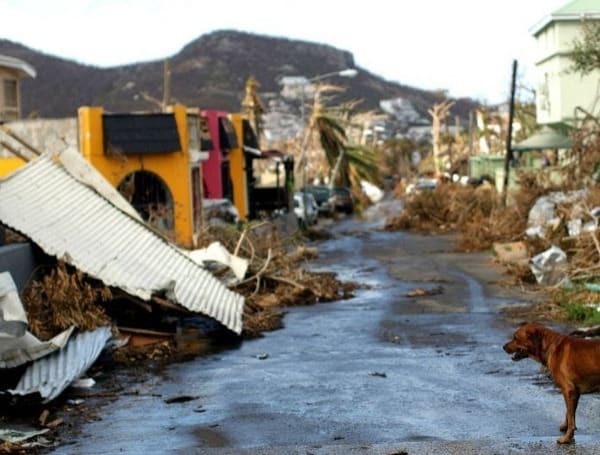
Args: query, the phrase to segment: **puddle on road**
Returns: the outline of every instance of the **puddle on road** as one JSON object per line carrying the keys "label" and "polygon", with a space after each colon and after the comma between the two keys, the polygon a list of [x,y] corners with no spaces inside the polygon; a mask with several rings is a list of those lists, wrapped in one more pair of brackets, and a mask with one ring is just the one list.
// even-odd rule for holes
{"label": "puddle on road", "polygon": [[218,431],[214,428],[205,428],[197,428],[192,431],[193,435],[198,438],[199,442],[200,442],[199,447],[209,447],[213,448],[220,447],[227,447],[230,441],[225,435]]}
{"label": "puddle on road", "polygon": [[468,342],[468,337],[463,333],[454,330],[444,331],[439,331],[440,326],[432,325],[428,322],[424,324],[417,324],[418,321],[407,319],[400,321],[394,321],[386,320],[381,322],[379,338],[383,341],[389,342],[406,347],[441,347],[446,348],[450,346],[463,345]]}

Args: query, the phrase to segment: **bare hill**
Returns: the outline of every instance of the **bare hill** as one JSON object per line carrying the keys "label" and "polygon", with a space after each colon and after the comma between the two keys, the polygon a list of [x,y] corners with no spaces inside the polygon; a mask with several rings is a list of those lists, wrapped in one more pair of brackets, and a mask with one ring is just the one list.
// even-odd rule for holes
{"label": "bare hill", "polygon": [[[171,73],[171,92],[173,100],[185,105],[211,109],[221,109],[234,112],[239,110],[246,80],[253,75],[261,84],[260,93],[279,93],[278,80],[283,76],[312,75],[328,73],[355,66],[352,53],[325,45],[234,31],[217,31],[200,37],[187,45],[178,53],[170,57]],[[23,81],[23,116],[63,117],[74,116],[78,107],[84,105],[100,105],[109,111],[118,112],[153,109],[157,107],[143,97],[142,92],[161,100],[163,81],[163,61],[144,62],[108,68],[100,68],[48,55],[8,40],[0,40],[0,53],[22,59],[34,66],[38,74],[37,78]],[[444,98],[442,94],[419,89],[384,80],[359,67],[359,75],[353,79],[332,78],[332,82],[349,87],[344,98],[364,100],[358,108],[366,110],[377,108],[380,100],[401,97],[409,99],[424,116],[431,104]],[[453,112],[464,118],[476,103],[469,99],[458,100]]]}

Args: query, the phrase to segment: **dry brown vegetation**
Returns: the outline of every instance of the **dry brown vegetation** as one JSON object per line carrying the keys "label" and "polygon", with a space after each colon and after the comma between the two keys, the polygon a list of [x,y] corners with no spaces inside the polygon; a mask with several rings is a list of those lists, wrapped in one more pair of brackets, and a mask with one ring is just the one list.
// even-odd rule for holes
{"label": "dry brown vegetation", "polygon": [[228,250],[250,260],[246,278],[232,288],[246,297],[244,316],[244,337],[255,337],[268,330],[272,330],[281,327],[284,307],[296,305],[305,305],[348,298],[356,287],[355,283],[341,283],[333,273],[309,271],[302,267],[304,262],[315,257],[319,253],[314,249],[308,249],[302,246],[296,238],[283,238],[277,228],[270,221],[249,226],[242,232],[226,227],[211,226],[203,239],[206,244],[218,239]]}
{"label": "dry brown vegetation", "polygon": [[[534,309],[520,309],[525,313],[531,311],[539,317],[541,312],[551,319],[561,319],[566,317],[563,305],[566,300],[584,305],[600,303],[600,293],[577,288],[579,282],[600,282],[600,238],[597,231],[583,232],[579,235],[569,236],[566,222],[579,217],[584,223],[592,220],[590,209],[600,206],[600,188],[598,184],[600,165],[600,125],[595,121],[589,121],[571,137],[574,143],[569,163],[562,168],[558,177],[554,168],[554,177],[542,170],[517,170],[518,190],[509,193],[507,201],[489,184],[474,187],[442,182],[434,190],[424,191],[404,197],[405,209],[398,217],[387,220],[386,229],[391,230],[402,229],[428,233],[453,232],[457,233],[456,249],[463,252],[490,249],[495,243],[524,242],[528,256],[532,257],[554,245],[559,246],[568,255],[567,277],[576,284],[572,291],[561,290],[550,294],[550,302]],[[555,192],[567,192],[580,189],[586,189],[584,197],[574,202],[557,203],[555,211],[557,219],[553,224],[543,227],[543,237],[531,237],[526,235],[528,215],[538,197]],[[525,264],[504,264],[507,272],[518,285],[535,282],[529,266]]]}
{"label": "dry brown vegetation", "polygon": [[91,330],[97,327],[110,324],[110,320],[100,303],[109,300],[112,296],[111,291],[101,284],[93,284],[83,273],[67,267],[63,262],[59,262],[57,266],[39,280],[35,280],[23,290],[22,300],[28,316],[29,330],[41,340],[47,340],[74,325],[81,330]]}
{"label": "dry brown vegetation", "polygon": [[[202,237],[202,247],[218,240],[231,252],[250,261],[245,279],[230,287],[245,297],[243,337],[258,337],[265,331],[274,330],[281,327],[285,307],[296,305],[307,305],[350,297],[357,286],[353,283],[341,283],[333,273],[307,271],[303,266],[318,255],[318,249],[303,246],[301,240],[294,237],[282,238],[276,226],[268,221],[251,225],[241,232],[233,226],[210,226]],[[30,331],[40,339],[47,340],[73,325],[82,330],[91,330],[100,326],[113,324],[116,333],[120,316],[111,315],[111,300],[123,293],[117,290],[113,291],[62,262],[41,271],[22,292],[22,299],[28,315]],[[177,346],[177,340],[174,338],[139,347],[127,347],[117,350],[113,355],[115,362],[130,363],[146,359],[166,359],[194,351],[203,352],[198,346]],[[127,313],[138,314],[137,319],[149,320],[150,310],[152,314],[165,309],[153,302],[136,304],[136,299],[132,298],[117,306],[128,306]],[[212,271],[219,278],[225,279],[229,269],[223,268]]]}

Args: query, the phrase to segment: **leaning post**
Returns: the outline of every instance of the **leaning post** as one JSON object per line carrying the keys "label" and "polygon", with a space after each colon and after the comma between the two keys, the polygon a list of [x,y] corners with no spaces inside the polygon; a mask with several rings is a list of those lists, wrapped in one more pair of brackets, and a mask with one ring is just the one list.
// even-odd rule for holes
{"label": "leaning post", "polygon": [[517,64],[517,60],[513,60],[510,102],[508,123],[507,144],[505,164],[505,168],[503,190],[503,205],[506,206],[507,200],[508,187],[510,163],[512,156],[512,132],[514,112],[515,90],[516,84]]}

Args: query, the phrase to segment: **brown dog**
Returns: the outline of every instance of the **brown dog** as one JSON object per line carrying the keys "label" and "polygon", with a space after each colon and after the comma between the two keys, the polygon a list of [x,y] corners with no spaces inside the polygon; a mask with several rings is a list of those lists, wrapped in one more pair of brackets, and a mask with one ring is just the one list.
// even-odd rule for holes
{"label": "brown dog", "polygon": [[576,427],[575,415],[580,395],[586,393],[600,390],[600,341],[583,339],[563,334],[537,324],[528,323],[521,326],[513,335],[512,339],[502,347],[507,353],[512,354],[512,359],[516,361],[529,357],[547,367],[556,385],[561,389],[566,405],[566,417],[559,429],[566,433],[556,441],[560,443],[568,443],[572,441]]}

